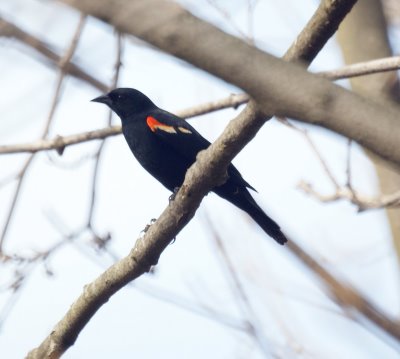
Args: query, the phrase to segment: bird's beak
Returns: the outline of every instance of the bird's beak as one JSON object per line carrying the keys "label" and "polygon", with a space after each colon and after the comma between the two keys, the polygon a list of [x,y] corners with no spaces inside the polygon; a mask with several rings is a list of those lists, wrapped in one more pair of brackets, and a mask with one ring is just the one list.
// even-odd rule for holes
{"label": "bird's beak", "polygon": [[91,100],[91,102],[94,102],[103,103],[109,106],[111,105],[111,100],[108,95],[104,95],[100,96]]}

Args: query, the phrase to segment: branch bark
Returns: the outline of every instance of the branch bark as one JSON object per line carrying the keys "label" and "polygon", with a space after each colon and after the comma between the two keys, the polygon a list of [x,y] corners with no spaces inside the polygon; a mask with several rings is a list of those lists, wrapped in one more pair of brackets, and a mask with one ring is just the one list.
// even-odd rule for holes
{"label": "branch bark", "polygon": [[[151,265],[156,264],[160,255],[169,243],[179,232],[193,216],[203,197],[210,189],[224,181],[226,168],[236,154],[250,141],[263,124],[266,119],[260,119],[260,114],[257,110],[255,104],[251,101],[241,114],[229,124],[222,135],[205,151],[199,153],[197,161],[187,172],[184,183],[181,187],[175,198],[154,224],[149,228],[144,237],[138,240],[130,254],[110,268],[92,283],[86,286],[84,291],[65,316],[56,326],[52,332],[37,349],[28,354],[28,358],[41,358],[46,357],[57,358],[74,343],[79,333],[94,314],[117,290],[149,269]],[[144,9],[148,7],[154,10],[154,1],[135,2],[134,6]],[[162,12],[169,6],[176,10],[176,5],[169,3],[160,3],[161,7],[157,12]],[[140,14],[152,17],[152,22],[163,28],[165,23],[159,23],[149,14]],[[116,3],[123,6],[127,3],[111,2],[115,11]],[[128,12],[125,17],[131,21],[133,15]],[[321,47],[327,41],[327,37],[317,45]],[[102,0],[101,5],[107,5]],[[87,0],[82,2],[88,4]],[[151,11],[153,15],[157,14]]]}
{"label": "branch bark", "polygon": [[[222,79],[238,86],[254,98],[265,116],[275,114],[299,119],[306,122],[325,127],[354,140],[387,160],[400,165],[400,148],[397,143],[400,136],[400,127],[396,126],[400,112],[397,107],[390,108],[375,103],[308,73],[298,66],[284,62],[234,37],[195,17],[175,3],[158,0],[138,1],[127,3],[122,0],[100,0],[96,2],[89,0],[63,0],[67,3],[86,13],[97,17],[117,27],[120,31],[129,33]],[[351,1],[326,1],[327,5],[340,3],[348,5]]]}
{"label": "branch bark", "polygon": [[[381,56],[391,56],[392,52],[389,41],[387,31],[387,26],[382,6],[381,0],[360,0],[352,13],[346,20],[338,33],[338,39],[344,55],[345,61],[349,63],[369,60]],[[357,92],[369,98],[380,101],[397,101],[399,104],[400,96],[400,84],[396,73],[381,73],[375,75],[351,80],[352,89]],[[400,173],[369,151],[365,151],[375,166],[376,172],[379,179],[379,183],[383,198],[390,200],[391,196],[389,194],[398,192],[400,188]],[[400,264],[400,208],[387,208],[386,211],[391,229],[394,247],[396,248],[398,264]],[[395,123],[396,128],[400,128],[400,116]],[[363,35],[363,41],[359,41],[361,32]]]}
{"label": "branch bark", "polygon": [[[121,133],[121,125],[107,127],[102,129],[94,130],[66,136],[57,136],[52,139],[39,140],[27,143],[4,145],[0,145],[0,154],[5,154],[22,153],[26,152],[31,153],[41,151],[54,149],[61,154],[66,147],[84,142],[101,139],[117,135]],[[357,63],[334,70],[319,72],[318,75],[329,79],[334,80],[357,76],[373,74],[379,72],[400,69],[400,57],[390,57]],[[236,108],[250,100],[247,94],[233,94],[228,97],[218,100],[194,106],[177,112],[176,114],[181,117],[186,119],[202,115],[227,108]]]}

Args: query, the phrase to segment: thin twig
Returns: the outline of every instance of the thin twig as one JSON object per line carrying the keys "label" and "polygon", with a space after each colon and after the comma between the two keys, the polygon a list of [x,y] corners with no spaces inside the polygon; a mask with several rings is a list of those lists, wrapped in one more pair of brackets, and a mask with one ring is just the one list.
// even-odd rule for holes
{"label": "thin twig", "polygon": [[[37,51],[47,59],[50,60],[50,64],[58,68],[61,60],[61,56],[54,52],[49,45],[40,39],[28,33],[12,23],[4,19],[0,15],[0,36],[5,36],[14,38]],[[87,83],[103,92],[107,91],[108,87],[102,82],[86,72],[80,67],[72,62],[68,62],[65,67],[65,70],[68,74],[77,78]]]}
{"label": "thin twig", "polygon": [[327,195],[322,194],[316,191],[310,183],[304,181],[300,181],[297,187],[307,194],[312,196],[324,203],[337,201],[340,200],[347,200],[357,206],[359,212],[372,209],[389,208],[400,207],[400,190],[388,195],[383,195],[376,197],[368,197],[357,193],[352,186],[351,175],[351,148],[352,140],[348,139],[346,163],[346,185],[341,187],[314,142],[309,135],[307,130],[296,126],[286,119],[287,118],[278,117],[279,121],[290,128],[302,134],[319,161],[327,176],[335,187],[335,192]]}
{"label": "thin twig", "polygon": [[[61,150],[68,146],[94,140],[103,139],[110,136],[114,136],[121,133],[121,126],[113,126],[104,128],[97,130],[85,132],[67,136],[57,136],[53,139],[40,140],[28,143],[7,145],[0,145],[0,154],[5,154],[29,152],[31,153],[53,149],[57,150]],[[250,100],[247,94],[233,94],[225,98],[195,106],[177,112],[177,115],[187,119],[228,108],[237,108]],[[369,65],[367,73],[361,69],[371,62],[376,64],[380,64],[380,70],[375,72],[395,70],[400,68],[400,64],[396,67],[392,64],[397,62],[398,57],[393,58],[387,58],[365,62],[359,69],[358,64],[350,65],[337,70],[317,73],[329,79],[335,79],[338,73],[341,73],[341,78],[346,78],[346,73],[350,73],[354,76],[361,76],[372,73]],[[357,68],[354,70],[353,67]]]}
{"label": "thin twig", "polygon": [[354,190],[352,183],[351,158],[351,149],[352,141],[350,138],[347,143],[346,170],[346,183],[344,186],[340,186],[325,162],[322,158],[319,152],[307,134],[306,130],[295,127],[288,121],[286,119],[284,123],[304,134],[305,137],[319,159],[327,175],[335,186],[335,191],[331,194],[322,194],[315,190],[311,184],[301,180],[297,187],[305,193],[314,197],[320,201],[326,203],[341,200],[347,200],[357,206],[359,212],[367,210],[385,208],[393,208],[400,207],[400,190],[387,195],[382,195],[375,197],[370,197],[363,195],[361,195]]}
{"label": "thin twig", "polygon": [[[94,168],[93,172],[92,183],[92,190],[91,194],[89,210],[87,224],[88,228],[94,232],[93,227],[93,217],[96,200],[98,177],[99,169],[103,151],[107,138],[104,138],[99,146],[95,156]],[[113,79],[111,84],[110,89],[117,87],[122,61],[121,63],[123,49],[122,44],[122,34],[118,32],[117,35],[117,41],[116,52],[117,52],[115,64],[114,66],[115,70]],[[109,128],[111,126],[112,116],[112,110],[109,110],[107,124]]]}
{"label": "thin twig", "polygon": [[322,156],[319,150],[312,139],[311,138],[307,130],[296,126],[285,118],[279,117],[277,117],[278,120],[285,125],[301,134],[309,145],[313,152],[316,156],[327,176],[337,190],[340,187],[338,182],[333,174],[324,158]]}
{"label": "thin twig", "polygon": [[[353,203],[358,201],[358,196],[353,187],[352,182],[352,169],[351,160],[352,140],[348,138],[347,145],[346,168],[346,182],[345,186],[350,192],[353,199]],[[336,188],[337,192],[340,189]],[[361,210],[360,208],[359,206],[359,210]]]}
{"label": "thin twig", "polygon": [[89,131],[71,135],[63,136],[57,136],[52,139],[47,139],[39,140],[29,143],[24,144],[4,145],[0,146],[0,153],[5,154],[22,153],[26,152],[31,153],[47,150],[57,150],[57,152],[62,153],[67,146],[78,144],[94,140],[102,139],[121,134],[121,126],[113,126],[95,130]]}
{"label": "thin twig", "polygon": [[[0,253],[0,260],[4,262],[7,261],[16,261],[18,264],[17,270],[15,270],[15,276],[12,283],[6,288],[12,290],[10,297],[0,311],[0,329],[3,327],[6,320],[17,303],[18,299],[21,295],[24,287],[31,274],[33,274],[36,267],[42,262],[46,267],[46,261],[66,244],[74,240],[80,233],[71,234],[67,236],[63,236],[63,239],[61,239],[44,251],[37,252],[32,257],[6,256]],[[47,268],[46,272],[49,272]]]}
{"label": "thin twig", "polygon": [[244,32],[235,22],[232,18],[231,14],[214,0],[207,0],[210,6],[216,10],[238,34],[242,37],[244,41],[248,42],[250,44],[254,45],[254,37],[253,39],[251,32],[249,35]]}
{"label": "thin twig", "polygon": [[[59,66],[59,75],[57,81],[56,87],[51,106],[41,137],[42,140],[47,137],[54,115],[56,109],[59,102],[63,80],[66,74],[65,68],[71,59],[74,53],[82,31],[85,21],[85,15],[81,15],[77,28],[70,44],[64,56],[60,60],[58,64]],[[2,252],[4,243],[16,206],[26,174],[34,158],[35,154],[33,152],[26,161],[21,170],[18,177],[18,181],[11,203],[1,235],[0,240],[0,252]]]}
{"label": "thin twig", "polygon": [[258,344],[263,353],[268,357],[273,354],[271,346],[263,332],[261,323],[259,322],[249,299],[232,262],[228,254],[222,239],[207,215],[204,216],[207,226],[212,234],[212,238],[217,248],[221,258],[229,276],[229,283],[232,283],[232,290],[235,298],[238,298],[239,307],[243,313],[243,315],[247,318],[246,321],[248,325],[248,332]]}
{"label": "thin twig", "polygon": [[[218,171],[225,168],[244,145],[248,143],[251,137],[250,133],[255,134],[261,126],[257,127],[253,120],[257,115],[255,106],[252,102],[232,124],[238,131],[233,137],[231,132],[227,131],[206,151],[199,156],[198,160],[189,171],[183,184],[175,199],[160,216],[157,221],[136,244],[130,255],[111,267],[93,282],[85,286],[84,293],[72,304],[70,309],[54,328],[49,336],[37,347],[28,354],[27,358],[37,358],[46,356],[59,357],[72,345],[86,324],[103,304],[124,285],[141,275],[157,262],[161,254],[169,244],[171,240],[188,222],[192,217],[202,198],[222,177],[224,171]],[[326,18],[332,14],[324,7],[319,9],[322,13],[324,20],[320,27],[326,26],[323,37],[318,31],[319,41],[312,45],[305,43],[292,52],[292,60],[299,54],[310,53],[310,57],[319,50],[336,29]],[[335,16],[333,25],[337,25],[343,19],[345,12],[342,10],[343,16]],[[348,9],[354,2],[348,1],[343,3],[339,10]],[[304,30],[310,38],[310,31]],[[235,141],[226,142],[227,138]],[[224,146],[218,147],[222,142]]]}
{"label": "thin twig", "polygon": [[[324,285],[326,291],[336,304],[345,311],[349,311],[348,313],[354,315],[354,319],[360,320],[360,318],[367,319],[376,326],[384,331],[397,341],[400,341],[400,323],[381,311],[370,302],[353,287],[341,280],[339,280],[310,255],[307,251],[294,241],[289,240],[287,244],[288,249],[307,267],[319,278]],[[377,333],[366,324],[365,328],[369,330],[374,334]]]}
{"label": "thin twig", "polygon": [[368,75],[384,72],[391,71],[395,71],[400,69],[400,56],[394,56],[385,58],[384,58],[362,62],[345,66],[336,70],[334,70],[319,72],[318,75],[325,77],[331,80],[336,80]]}
{"label": "thin twig", "polygon": [[[119,135],[121,132],[121,126],[119,125],[107,127],[101,129],[89,131],[71,135],[63,136],[57,136],[53,139],[43,139],[24,144],[0,145],[0,154],[8,154],[28,152],[33,153],[41,151],[53,149],[62,154],[66,147],[84,142],[101,139],[112,136]],[[176,113],[183,118],[190,118],[213,112],[219,110],[229,108],[236,108],[248,101],[248,96],[244,94],[239,94],[237,95],[232,95],[226,98],[216,101],[194,106]]]}
{"label": "thin twig", "polygon": [[350,188],[352,188],[352,179],[351,160],[351,156],[352,140],[350,139],[348,139],[347,143],[347,147],[346,166],[346,186]]}
{"label": "thin twig", "polygon": [[347,200],[356,205],[359,212],[367,210],[385,208],[396,208],[400,207],[400,190],[387,195],[383,195],[375,197],[369,197],[358,194],[355,190],[350,190],[347,186],[338,188],[334,193],[325,195],[315,190],[311,184],[303,181],[298,184],[298,188],[300,189],[305,193],[312,196],[320,201],[325,203],[330,202],[334,202],[340,200]]}

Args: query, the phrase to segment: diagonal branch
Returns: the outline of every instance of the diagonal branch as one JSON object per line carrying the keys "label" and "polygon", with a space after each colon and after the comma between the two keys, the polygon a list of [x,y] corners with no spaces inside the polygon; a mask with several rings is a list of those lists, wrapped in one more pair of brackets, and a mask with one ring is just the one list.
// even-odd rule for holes
{"label": "diagonal branch", "polygon": [[[188,171],[183,184],[174,199],[157,220],[137,242],[129,255],[111,267],[94,281],[86,286],[82,294],[72,305],[70,309],[58,323],[50,334],[39,346],[28,354],[27,358],[40,358],[45,357],[58,358],[74,343],[82,329],[97,311],[111,296],[128,283],[149,270],[151,266],[157,263],[159,257],[171,241],[190,220],[194,215],[202,199],[210,189],[221,183],[225,180],[227,166],[242,148],[253,138],[264,122],[259,120],[260,116],[252,100],[247,107],[227,127],[221,136],[205,151],[200,152],[195,164]],[[334,32],[339,22],[335,13],[335,25],[328,31],[324,31],[325,37],[316,43],[298,42],[292,59],[304,56],[296,57],[296,53],[300,55],[314,51],[316,46],[319,50]],[[321,26],[331,27],[331,23],[326,18],[326,11],[321,16]],[[311,35],[315,28],[311,29],[306,27],[302,34]],[[154,9],[152,1],[148,1],[149,9]],[[325,11],[325,7],[320,6],[316,12]],[[98,2],[96,6],[105,6],[106,2]],[[345,11],[340,18],[344,17]],[[348,6],[349,2],[344,5]]]}
{"label": "diagonal branch", "polygon": [[[354,140],[390,162],[400,165],[400,147],[397,142],[400,137],[400,128],[396,126],[400,111],[397,106],[387,106],[375,103],[307,72],[300,66],[282,61],[236,38],[197,18],[175,3],[158,0],[138,1],[127,3],[122,0],[115,0],[111,3],[106,0],[63,0],[67,3],[86,13],[97,17],[117,27],[120,31],[129,33],[224,80],[241,88],[257,101],[260,111],[265,117],[273,114],[296,118],[302,121],[327,128]],[[324,1],[322,5],[325,11],[331,7],[349,10],[355,1],[341,0],[339,1]],[[339,10],[334,21],[329,23],[332,28],[337,29]],[[302,55],[300,59],[308,59]],[[319,28],[320,34],[324,32]],[[376,118],[380,119],[378,125]]]}
{"label": "diagonal branch", "polygon": [[219,252],[220,258],[227,272],[228,279],[231,284],[232,291],[234,296],[237,300],[239,308],[246,319],[246,322],[248,326],[248,332],[258,344],[260,348],[267,357],[275,354],[272,349],[271,345],[266,336],[261,325],[258,317],[254,311],[250,300],[235,268],[234,264],[229,256],[222,239],[208,216],[206,214],[205,219],[206,223],[212,235],[212,239],[217,250]]}
{"label": "diagonal branch", "polygon": [[335,303],[348,310],[354,311],[359,318],[367,319],[399,342],[400,342],[400,325],[398,321],[389,317],[375,306],[352,287],[351,286],[340,281],[330,273],[308,253],[299,245],[293,241],[289,241],[287,245],[289,250],[307,267],[314,273],[325,286],[327,292]]}
{"label": "diagonal branch", "polygon": [[[53,66],[57,68],[61,60],[62,56],[53,51],[48,44],[23,30],[14,24],[4,19],[0,15],[0,36],[11,37],[18,40],[37,51],[47,59],[48,59]],[[106,93],[108,86],[99,80],[90,75],[72,61],[66,64],[64,69],[68,74],[84,81],[101,91]]]}
{"label": "diagonal branch", "polygon": [[[89,141],[101,139],[111,136],[117,135],[121,133],[121,127],[120,125],[64,136],[57,136],[52,139],[37,140],[33,142],[21,144],[0,145],[0,154],[7,154],[28,152],[32,153],[42,151],[54,149],[62,153],[65,147]],[[335,70],[326,71],[317,73],[318,75],[333,80],[375,73],[382,71],[388,71],[400,69],[400,57],[394,57],[390,58],[386,58],[365,62],[345,66]],[[186,119],[225,109],[230,108],[236,108],[248,102],[250,98],[245,94],[233,94],[225,98],[197,105],[191,107],[177,112],[176,114]]]}

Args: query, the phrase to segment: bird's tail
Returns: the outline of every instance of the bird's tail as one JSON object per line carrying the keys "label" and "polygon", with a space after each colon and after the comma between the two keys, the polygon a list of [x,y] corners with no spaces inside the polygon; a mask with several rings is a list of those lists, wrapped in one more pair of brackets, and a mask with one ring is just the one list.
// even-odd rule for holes
{"label": "bird's tail", "polygon": [[273,220],[254,202],[245,210],[252,218],[266,233],[280,244],[282,245],[286,243],[288,240],[284,233],[281,230],[278,224]]}
{"label": "bird's tail", "polygon": [[281,230],[278,224],[267,215],[259,206],[246,188],[241,189],[233,195],[232,195],[230,191],[225,191],[225,187],[223,186],[214,190],[218,195],[226,199],[230,202],[250,215],[255,222],[271,237],[275,240],[281,245],[285,244],[288,240],[284,233]]}

